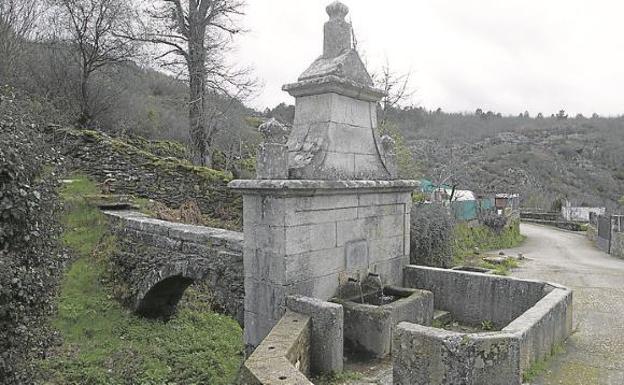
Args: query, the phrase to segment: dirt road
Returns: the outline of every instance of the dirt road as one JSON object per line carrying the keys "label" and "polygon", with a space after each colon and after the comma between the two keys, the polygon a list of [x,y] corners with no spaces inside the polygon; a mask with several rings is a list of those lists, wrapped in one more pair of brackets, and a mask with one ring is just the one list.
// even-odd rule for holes
{"label": "dirt road", "polygon": [[510,255],[521,253],[529,259],[513,272],[512,276],[543,280],[562,284],[574,289],[574,307],[576,331],[564,346],[565,351],[555,357],[546,373],[533,382],[537,385],[563,384],[568,385],[624,385],[624,262],[598,250],[584,235],[541,226],[522,224],[521,231],[528,238],[522,246],[512,250],[506,250]]}

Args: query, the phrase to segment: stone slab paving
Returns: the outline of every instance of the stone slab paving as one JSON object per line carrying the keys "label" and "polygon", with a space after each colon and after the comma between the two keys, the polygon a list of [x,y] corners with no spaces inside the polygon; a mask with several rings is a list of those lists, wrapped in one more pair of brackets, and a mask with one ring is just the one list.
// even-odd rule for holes
{"label": "stone slab paving", "polygon": [[380,360],[374,360],[359,362],[351,362],[347,361],[345,364],[345,370],[352,372],[356,372],[361,374],[361,377],[357,380],[347,382],[343,385],[392,385],[392,363],[390,357]]}
{"label": "stone slab paving", "polygon": [[544,374],[534,380],[533,385],[620,385],[624,384],[624,260],[620,260],[600,251],[582,234],[569,232],[536,225],[522,224],[522,233],[528,237],[526,243],[515,249],[505,251],[511,255],[521,253],[529,259],[513,272],[513,276],[553,282],[568,286],[574,290],[575,332],[564,346],[565,352],[559,354],[553,359],[549,368]]}

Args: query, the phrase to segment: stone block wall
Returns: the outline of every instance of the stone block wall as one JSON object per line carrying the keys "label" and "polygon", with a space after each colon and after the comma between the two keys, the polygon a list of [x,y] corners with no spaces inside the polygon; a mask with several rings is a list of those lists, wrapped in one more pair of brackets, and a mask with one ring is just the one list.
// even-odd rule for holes
{"label": "stone block wall", "polygon": [[520,216],[521,220],[532,220],[548,222],[548,221],[552,221],[552,222],[560,220],[560,213],[554,212],[520,212]]}
{"label": "stone block wall", "polygon": [[287,298],[287,306],[289,310],[312,317],[311,318],[312,322],[310,352],[310,368],[313,373],[339,373],[343,371],[344,327],[344,314],[342,306],[334,303],[327,302],[312,298],[300,296],[291,296]]}
{"label": "stone block wall", "polygon": [[[374,130],[377,126],[376,102],[359,100],[333,93],[328,93],[297,98],[293,133],[289,139],[291,173],[290,177],[294,179],[316,179],[319,167],[325,169],[335,179],[378,179],[382,176],[389,177],[388,172],[381,161],[381,153]],[[325,147],[319,149],[318,159],[313,160],[311,164],[305,161],[306,157],[301,155],[309,148],[319,144]]]}
{"label": "stone block wall", "polygon": [[68,129],[61,129],[54,133],[54,141],[70,162],[72,168],[86,174],[98,182],[103,184],[105,189],[116,194],[124,194],[156,200],[176,209],[185,201],[192,200],[197,202],[203,214],[230,222],[239,222],[242,215],[242,197],[227,188],[227,183],[232,179],[230,174],[192,165],[184,160],[157,156],[125,142],[95,131]]}
{"label": "stone block wall", "polygon": [[[410,190],[404,192],[393,190],[375,192],[371,190],[330,190],[320,194],[318,190],[294,191],[292,186],[283,193],[268,195],[259,190],[258,194],[244,194],[245,270],[245,340],[249,345],[256,346],[282,316],[285,310],[285,300],[288,295],[299,295],[327,300],[335,296],[340,283],[345,283],[348,278],[362,279],[370,272],[379,274],[386,285],[399,285],[402,279],[402,267],[409,262],[409,234],[411,202]],[[334,184],[345,185],[351,182],[330,182]],[[390,182],[365,182],[377,185]],[[282,183],[298,184],[299,180]]]}
{"label": "stone block wall", "polygon": [[586,235],[589,240],[596,243],[598,235],[598,231],[596,226],[592,224],[589,224],[587,228]]}
{"label": "stone block wall", "polygon": [[566,206],[564,205],[561,210],[562,217],[567,221],[581,222],[586,223],[590,222],[590,213],[595,213],[599,215],[603,215],[607,212],[605,207],[582,207]]}
{"label": "stone block wall", "polygon": [[613,234],[613,237],[611,243],[611,254],[616,257],[624,259],[624,232],[617,232]]}
{"label": "stone block wall", "polygon": [[467,334],[431,328],[411,323],[401,323],[396,328],[393,344],[393,383],[397,385],[442,385],[453,384],[476,385],[521,385],[522,376],[519,364],[520,350],[519,340],[510,334],[502,333],[487,333]]}
{"label": "stone block wall", "polygon": [[[111,222],[111,228],[118,241],[118,250],[112,260],[119,286],[125,287],[122,300],[133,309],[138,310],[148,305],[144,302],[159,284],[170,278],[180,280],[168,291],[170,295],[181,295],[186,287],[193,281],[203,280],[209,283],[217,309],[233,317],[243,324],[243,313],[244,293],[242,253],[243,249],[243,234],[225,230],[168,222],[151,218],[139,213],[126,211],[110,211],[106,213]],[[172,309],[162,309],[175,311],[175,302]]]}

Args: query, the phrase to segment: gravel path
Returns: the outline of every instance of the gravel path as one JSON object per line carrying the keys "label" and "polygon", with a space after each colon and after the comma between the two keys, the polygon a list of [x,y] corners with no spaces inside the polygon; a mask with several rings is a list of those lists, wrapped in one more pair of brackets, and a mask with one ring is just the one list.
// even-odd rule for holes
{"label": "gravel path", "polygon": [[523,224],[520,231],[529,238],[522,246],[512,250],[506,250],[510,254],[522,253],[529,259],[513,272],[513,276],[543,280],[562,284],[574,289],[575,332],[564,346],[565,352],[556,356],[545,374],[534,381],[535,385],[563,384],[568,385],[624,385],[624,260],[620,260],[600,251],[582,234],[569,232],[541,226]]}

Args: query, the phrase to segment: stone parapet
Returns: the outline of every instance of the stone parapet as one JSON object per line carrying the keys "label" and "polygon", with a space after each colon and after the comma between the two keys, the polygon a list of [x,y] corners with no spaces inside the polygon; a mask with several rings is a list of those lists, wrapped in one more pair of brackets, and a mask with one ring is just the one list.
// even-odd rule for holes
{"label": "stone parapet", "polygon": [[105,212],[111,222],[111,228],[118,241],[117,251],[112,259],[118,278],[127,288],[123,301],[132,309],[146,315],[166,318],[175,311],[175,306],[186,288],[194,281],[204,281],[208,282],[214,296],[215,306],[243,324],[243,301],[244,296],[243,273],[243,234],[239,232],[169,222],[152,218],[138,212],[126,211],[109,211]]}
{"label": "stone parapet", "polygon": [[306,376],[310,374],[310,362],[311,328],[312,322],[310,316],[288,311],[280,320],[249,358],[245,362],[242,370],[241,379],[241,385],[313,385]]}
{"label": "stone parapet", "polygon": [[311,341],[311,371],[316,374],[323,373],[341,373],[343,368],[344,330],[344,315],[342,306],[334,303],[327,302],[312,298],[300,296],[291,296],[287,298],[287,308],[298,313],[310,316],[312,320]]}

